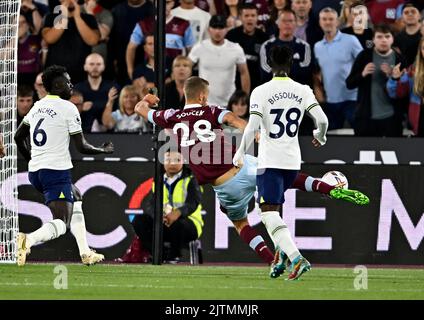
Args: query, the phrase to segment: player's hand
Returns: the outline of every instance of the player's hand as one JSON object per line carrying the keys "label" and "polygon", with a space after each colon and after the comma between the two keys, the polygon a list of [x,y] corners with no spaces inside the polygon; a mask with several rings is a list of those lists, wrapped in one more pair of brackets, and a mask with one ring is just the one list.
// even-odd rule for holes
{"label": "player's hand", "polygon": [[149,93],[150,94],[146,94],[142,100],[143,101],[147,102],[149,105],[149,107],[152,107],[157,105],[160,100],[157,96],[154,95]]}
{"label": "player's hand", "polygon": [[401,63],[398,63],[392,70],[391,77],[396,80],[400,79],[406,71],[406,69],[400,70],[400,67]]}
{"label": "player's hand", "polygon": [[101,146],[102,149],[103,147],[103,152],[107,154],[110,154],[114,152],[114,147],[113,143],[109,141],[110,142],[104,142]]}
{"label": "player's hand", "polygon": [[376,68],[374,63],[370,62],[371,63],[368,63],[365,67],[362,72],[362,76],[365,77],[370,74],[374,73],[374,72]]}
{"label": "player's hand", "polygon": [[321,134],[320,130],[316,129],[314,130],[313,131],[313,135],[314,139],[312,141],[312,145],[313,143],[314,147],[318,147],[317,148],[322,146],[325,145],[325,144],[327,140],[326,136]]}
{"label": "player's hand", "polygon": [[243,166],[243,162],[244,154],[239,151],[237,151],[233,158],[233,165],[238,168],[241,168]]}
{"label": "player's hand", "polygon": [[259,131],[255,133],[255,139],[256,143],[259,143],[261,135],[261,134]]}

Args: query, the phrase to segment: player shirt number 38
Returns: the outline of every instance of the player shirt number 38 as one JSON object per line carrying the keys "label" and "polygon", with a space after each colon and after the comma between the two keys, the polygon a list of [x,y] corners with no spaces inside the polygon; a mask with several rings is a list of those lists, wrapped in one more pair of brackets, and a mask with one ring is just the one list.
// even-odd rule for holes
{"label": "player shirt number 38", "polygon": [[23,119],[24,123],[30,126],[31,152],[31,159],[29,163],[29,171],[32,172],[42,169],[65,170],[73,167],[69,150],[70,135],[82,132],[80,115],[75,105],[68,101],[56,96],[49,95],[44,98],[36,102],[27,115]]}
{"label": "player shirt number 38", "polygon": [[292,170],[299,170],[301,165],[301,154],[298,139],[298,132],[305,110],[308,111],[319,104],[309,86],[303,85],[296,82],[287,77],[274,77],[272,80],[254,89],[251,95],[250,102],[250,114],[255,114],[262,117],[261,126],[261,135],[258,152],[258,168],[272,168]]}

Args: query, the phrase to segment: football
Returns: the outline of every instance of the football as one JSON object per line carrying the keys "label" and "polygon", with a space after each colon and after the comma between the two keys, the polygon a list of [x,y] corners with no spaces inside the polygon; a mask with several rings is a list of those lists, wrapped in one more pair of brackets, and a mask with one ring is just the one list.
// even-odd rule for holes
{"label": "football", "polygon": [[326,173],[325,173],[321,179],[324,182],[330,185],[346,189],[348,189],[348,180],[344,174],[338,171],[330,171]]}

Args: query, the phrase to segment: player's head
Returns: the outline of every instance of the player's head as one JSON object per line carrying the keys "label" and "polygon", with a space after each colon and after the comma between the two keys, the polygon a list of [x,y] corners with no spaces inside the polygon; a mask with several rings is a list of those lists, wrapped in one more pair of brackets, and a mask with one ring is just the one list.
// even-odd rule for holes
{"label": "player's head", "polygon": [[72,88],[73,88],[69,74],[67,72],[65,67],[53,65],[44,70],[42,77],[42,80],[47,92],[54,95],[57,95],[63,99],[69,100],[72,94]]}
{"label": "player's head", "polygon": [[179,152],[175,151],[167,151],[164,155],[164,167],[165,171],[168,176],[174,176],[174,175],[179,173],[183,168],[183,160],[182,156]]}
{"label": "player's head", "polygon": [[292,49],[286,46],[275,46],[271,48],[268,60],[268,63],[272,69],[273,73],[278,76],[288,76],[292,65],[293,57],[293,53]]}
{"label": "player's head", "polygon": [[186,104],[200,104],[203,106],[207,105],[208,96],[209,92],[209,82],[206,80],[196,76],[192,76],[186,80],[184,85],[184,89]]}

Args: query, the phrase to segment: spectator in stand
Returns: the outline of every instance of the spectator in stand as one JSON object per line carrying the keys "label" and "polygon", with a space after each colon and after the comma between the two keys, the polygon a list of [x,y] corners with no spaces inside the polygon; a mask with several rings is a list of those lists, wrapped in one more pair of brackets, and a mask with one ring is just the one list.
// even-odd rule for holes
{"label": "spectator in stand", "polygon": [[[329,130],[343,128],[346,119],[353,128],[354,126],[354,114],[357,98],[357,89],[349,90],[346,86],[346,79],[357,56],[363,49],[358,39],[354,36],[340,32],[337,27],[338,23],[338,13],[332,8],[328,7],[321,10],[320,17],[320,25],[324,33],[324,38],[315,44],[314,49],[315,56],[319,70],[317,77],[315,78],[320,80],[314,84],[317,98],[320,103],[326,103],[324,109],[329,121]],[[324,92],[320,93],[322,87]]]}
{"label": "spectator in stand", "polygon": [[35,95],[36,100],[40,100],[46,96],[47,94],[47,92],[43,84],[42,79],[42,72],[40,72],[36,77],[34,84],[35,85],[33,85],[36,92],[36,97]]}
{"label": "spectator in stand", "polygon": [[100,33],[100,39],[98,44],[92,48],[92,52],[102,55],[104,61],[107,61],[107,43],[109,39],[109,36],[113,26],[113,17],[110,11],[103,8],[99,3],[98,5],[98,0],[85,0],[85,1],[82,7],[82,12],[89,14],[94,16],[98,24],[99,29]]}
{"label": "spectator in stand", "polygon": [[165,97],[163,105],[165,109],[171,108],[178,109],[183,109],[185,102],[185,98],[183,90],[185,81],[192,75],[192,61],[188,57],[180,55],[175,58],[173,62],[172,69],[172,81],[165,85]]}
{"label": "spectator in stand", "polygon": [[411,2],[404,4],[402,11],[402,19],[405,27],[400,33],[395,36],[393,47],[399,49],[399,51],[406,59],[407,67],[414,63],[418,49],[418,47],[421,37],[421,32],[420,12],[416,6]]}
{"label": "spectator in stand", "polygon": [[[166,0],[166,54],[169,65],[168,69],[175,57],[184,54],[188,54],[195,42],[192,29],[189,21],[172,15],[171,11],[175,3],[175,0]],[[132,79],[135,65],[137,47],[141,44],[145,42],[145,35],[152,34],[154,28],[153,27],[154,20],[150,19],[140,20],[134,29],[127,47],[126,55],[127,69],[129,77]]]}
{"label": "spectator in stand", "polygon": [[154,16],[155,10],[152,2],[148,0],[127,0],[115,6],[112,10],[114,24],[110,36],[108,58],[111,64],[115,67],[115,71],[118,83],[121,85],[127,84],[130,80],[128,76],[126,61],[126,49],[135,26],[140,20],[149,19]]}
{"label": "spectator in stand", "polygon": [[209,104],[221,106],[226,106],[231,95],[236,89],[235,81],[236,73],[236,68],[240,72],[241,86],[246,93],[250,93],[250,78],[245,56],[242,48],[238,44],[225,39],[227,33],[226,20],[225,16],[219,15],[215,15],[210,19],[209,28],[210,39],[204,40],[200,43],[195,45],[189,55],[194,64],[199,64],[199,76],[210,82],[210,91],[208,100]]}
{"label": "spectator in stand", "polygon": [[172,10],[172,15],[189,21],[193,30],[194,37],[195,39],[195,43],[199,43],[203,40],[208,39],[208,25],[211,15],[207,12],[202,10],[195,6],[195,0],[180,0],[180,5]]}
{"label": "spectator in stand", "polygon": [[34,92],[30,86],[24,85],[20,85],[17,90],[17,127],[19,126],[23,119],[28,113],[32,107],[34,102],[33,100]]}
{"label": "spectator in stand", "polygon": [[249,117],[249,97],[244,91],[238,90],[233,93],[234,94],[230,97],[228,105],[227,110],[232,111],[235,115],[244,120],[248,121]]}
{"label": "spectator in stand", "polygon": [[277,36],[279,32],[278,21],[277,21],[283,9],[291,7],[291,0],[269,0],[269,8],[270,16],[268,20],[265,25],[265,31],[270,37],[275,36]]}
{"label": "spectator in stand", "polygon": [[367,6],[371,21],[375,25],[380,24],[384,24],[391,25],[392,30],[396,33],[400,31],[402,27],[401,19],[397,19],[396,14],[397,7],[405,2],[405,0],[366,0],[365,5]]}
{"label": "spectator in stand", "polygon": [[83,67],[85,58],[90,54],[93,46],[97,45],[100,38],[100,33],[95,18],[91,15],[81,13],[77,0],[61,0],[62,10],[68,10],[68,17],[63,13],[58,13],[48,14],[45,19],[45,23],[42,32],[42,37],[48,46],[48,50],[46,62],[46,67],[53,65],[60,65],[65,67],[74,83],[82,81],[84,77],[84,72]]}
{"label": "spectator in stand", "polygon": [[329,7],[334,9],[337,12],[341,12],[342,2],[344,1],[334,0],[313,0],[312,10],[314,17],[315,15],[316,20],[319,20],[319,14],[323,8]]}
{"label": "spectator in stand", "polygon": [[345,0],[343,1],[342,2],[342,7],[340,11],[339,22],[339,29],[343,29],[345,28],[352,27],[353,23],[353,17],[352,17],[350,9],[352,4],[355,0]]}
{"label": "spectator in stand", "polygon": [[369,17],[367,8],[364,5],[362,0],[353,0],[349,8],[350,15],[353,22],[352,26],[341,29],[341,32],[349,34],[356,36],[364,49],[372,48],[373,44],[373,33],[372,29],[368,25]]}
{"label": "spectator in stand", "polygon": [[409,96],[408,121],[415,135],[419,137],[424,137],[424,59],[424,37],[420,40],[415,62],[406,69],[401,69],[400,64],[398,64],[394,67],[390,78],[387,83],[387,88],[389,96],[394,99]]}
{"label": "spectator in stand", "polygon": [[22,0],[20,9],[22,14],[24,15],[29,26],[29,28],[32,34],[38,35],[41,29],[43,21],[43,17],[49,12],[48,7],[33,0]]}
{"label": "spectator in stand", "polygon": [[43,63],[42,54],[45,58],[45,54],[41,48],[41,38],[37,35],[31,34],[29,28],[29,24],[24,14],[20,14],[19,18],[18,41],[18,83],[30,85],[34,82],[37,75],[41,68]]}
{"label": "spectator in stand", "polygon": [[151,132],[151,126],[145,122],[143,118],[136,114],[134,110],[135,106],[142,98],[135,87],[131,85],[126,85],[121,91],[119,95],[119,109],[112,112],[114,102],[118,96],[118,92],[116,88],[112,87],[109,91],[108,96],[108,100],[103,112],[102,119],[103,125],[108,129],[112,129],[116,132],[123,133],[144,133]]}
{"label": "spectator in stand", "polygon": [[278,36],[267,41],[261,46],[260,54],[261,76],[262,82],[269,81],[273,76],[271,69],[268,63],[269,54],[272,47],[277,46],[289,46],[293,51],[293,60],[292,69],[289,76],[294,80],[303,84],[312,85],[312,74],[311,49],[308,43],[295,37],[294,34],[296,27],[296,16],[293,10],[289,8],[286,8],[281,11],[278,21],[279,32]]}
{"label": "spectator in stand", "polygon": [[240,4],[239,5],[240,0],[225,0],[225,11],[224,15],[227,17],[227,28],[230,30],[237,27],[241,26],[242,23],[239,15],[239,11],[238,8]]}
{"label": "spectator in stand", "polygon": [[257,7],[258,19],[257,25],[262,31],[266,32],[266,23],[267,25],[269,18],[270,20],[270,14],[269,9],[268,0],[239,0],[240,5],[242,6],[245,4],[252,4]]}
{"label": "spectator in stand", "polygon": [[[195,3],[196,6],[204,11],[205,11],[211,14],[209,15],[213,15],[217,14],[217,9],[215,3],[216,0],[196,0]],[[217,0],[220,1],[222,0]]]}
{"label": "spectator in stand", "polygon": [[252,3],[245,3],[240,6],[240,17],[242,22],[242,26],[236,27],[228,32],[226,38],[230,41],[237,43],[241,46],[245,54],[251,82],[251,90],[261,84],[260,63],[259,59],[260,53],[260,48],[263,43],[269,39],[266,33],[257,27],[258,17],[258,8]]}
{"label": "spectator in stand", "polygon": [[405,64],[403,57],[391,48],[393,41],[393,35],[389,26],[385,25],[377,25],[374,29],[374,48],[365,50],[360,53],[355,60],[350,73],[346,80],[347,89],[354,89],[358,88],[358,94],[357,107],[355,117],[355,135],[360,136],[379,136],[398,137],[402,136],[402,112],[395,101],[390,98],[387,93],[386,86],[387,81],[392,74],[393,66],[401,63],[400,67],[403,69]]}
{"label": "spectator in stand", "polygon": [[93,125],[98,128],[100,123],[102,125],[102,117],[106,102],[108,101],[108,91],[114,86],[113,82],[103,78],[103,73],[105,69],[105,66],[103,58],[99,53],[92,53],[85,58],[84,70],[87,74],[87,79],[75,85],[75,89],[81,92],[86,105],[81,115],[82,127],[84,133],[88,133],[92,132]]}
{"label": "spectator in stand", "polygon": [[309,44],[312,49],[315,43],[322,39],[323,34],[318,22],[312,13],[312,0],[292,0],[291,8],[295,12],[296,16],[296,29],[294,34],[296,38],[303,40]]}

